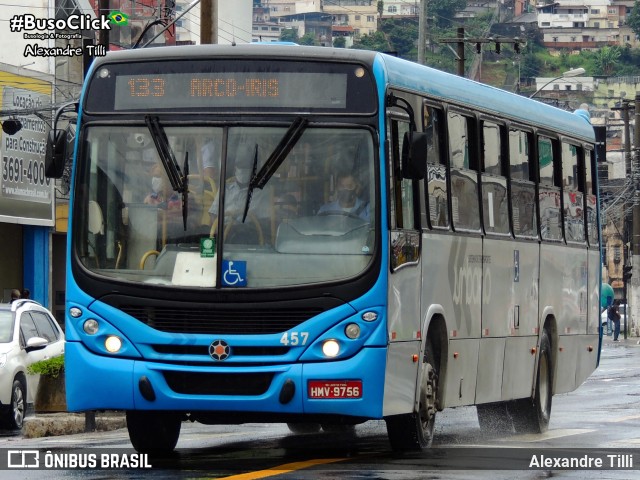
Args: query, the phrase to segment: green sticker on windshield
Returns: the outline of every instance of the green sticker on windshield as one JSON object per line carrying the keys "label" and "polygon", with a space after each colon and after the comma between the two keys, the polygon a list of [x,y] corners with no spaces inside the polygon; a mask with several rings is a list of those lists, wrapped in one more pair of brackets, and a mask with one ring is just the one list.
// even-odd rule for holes
{"label": "green sticker on windshield", "polygon": [[207,258],[215,256],[215,250],[216,248],[215,243],[215,238],[208,237],[200,238],[200,251],[201,257]]}

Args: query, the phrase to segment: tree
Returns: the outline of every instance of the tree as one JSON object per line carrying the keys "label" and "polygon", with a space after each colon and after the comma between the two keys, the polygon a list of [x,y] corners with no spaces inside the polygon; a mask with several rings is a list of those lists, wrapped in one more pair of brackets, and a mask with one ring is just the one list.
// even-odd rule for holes
{"label": "tree", "polygon": [[631,29],[635,32],[636,36],[640,36],[640,1],[636,0],[632,9],[630,13],[627,17],[627,23]]}
{"label": "tree", "polygon": [[318,45],[315,35],[312,33],[306,33],[306,34],[301,37],[300,37],[299,41],[300,45],[305,45],[309,46]]}
{"label": "tree", "polygon": [[524,76],[529,77],[534,77],[539,76],[542,70],[543,64],[541,59],[533,53],[528,53],[523,55],[521,61],[521,71],[526,72]]}
{"label": "tree", "polygon": [[357,49],[370,50],[382,52],[389,51],[391,50],[390,45],[384,33],[380,31],[376,31],[370,34],[365,34],[360,37],[354,44],[352,48]]}
{"label": "tree", "polygon": [[345,48],[346,46],[346,40],[344,36],[337,36],[339,37],[335,37],[333,41],[333,47],[338,48]]}
{"label": "tree", "polygon": [[299,39],[298,34],[298,29],[296,28],[286,28],[281,31],[280,38],[281,41],[287,41],[291,42],[298,43]]}
{"label": "tree", "polygon": [[596,74],[611,76],[615,71],[621,56],[621,52],[618,46],[612,47],[606,46],[595,52],[595,57],[594,57],[596,69],[599,71]]}
{"label": "tree", "polygon": [[415,20],[397,19],[388,19],[381,22],[381,30],[386,36],[390,44],[391,49],[397,52],[399,57],[415,61],[417,57],[417,51],[416,47],[418,35],[418,26]]}
{"label": "tree", "polygon": [[451,25],[454,20],[455,13],[456,13],[465,9],[467,5],[467,0],[427,0],[427,10],[429,16],[434,18],[435,24],[440,27],[447,27]]}

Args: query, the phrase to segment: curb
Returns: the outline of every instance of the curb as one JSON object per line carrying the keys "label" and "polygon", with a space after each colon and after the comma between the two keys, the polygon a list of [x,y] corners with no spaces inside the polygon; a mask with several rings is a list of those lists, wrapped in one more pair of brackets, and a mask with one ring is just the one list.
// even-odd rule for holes
{"label": "curb", "polygon": [[127,427],[124,413],[96,413],[95,418],[95,428],[87,430],[85,424],[85,413],[52,413],[50,414],[39,414],[24,418],[23,435],[24,438],[37,438],[53,436],[70,435],[89,432],[87,431],[109,431]]}

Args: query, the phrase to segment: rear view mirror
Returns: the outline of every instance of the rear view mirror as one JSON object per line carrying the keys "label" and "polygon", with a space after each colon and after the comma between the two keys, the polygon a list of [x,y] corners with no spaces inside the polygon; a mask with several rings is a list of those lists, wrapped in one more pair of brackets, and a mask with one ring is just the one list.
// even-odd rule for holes
{"label": "rear view mirror", "polygon": [[49,133],[47,141],[45,157],[45,176],[51,178],[61,178],[63,175],[66,157],[66,150],[67,140],[66,131],[52,129]]}
{"label": "rear view mirror", "polygon": [[70,157],[69,153],[73,152],[73,147],[69,148],[69,146],[75,139],[74,131],[71,127],[71,124],[64,130],[58,127],[58,122],[62,114],[73,112],[78,113],[78,102],[72,102],[62,106],[56,113],[54,117],[52,127],[48,135],[45,154],[45,176],[49,178],[62,178],[64,173],[66,161]]}
{"label": "rear view mirror", "polygon": [[412,131],[405,133],[403,141],[402,156],[402,176],[406,179],[417,180],[424,179],[426,172],[427,140],[427,134],[423,132]]}

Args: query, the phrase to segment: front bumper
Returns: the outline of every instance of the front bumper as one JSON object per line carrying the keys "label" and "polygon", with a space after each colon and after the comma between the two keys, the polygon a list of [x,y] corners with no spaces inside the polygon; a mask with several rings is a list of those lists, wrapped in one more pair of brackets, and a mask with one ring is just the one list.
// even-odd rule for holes
{"label": "front bumper", "polygon": [[[66,380],[67,406],[70,411],[101,410],[156,410],[188,412],[237,412],[242,418],[242,412],[290,415],[344,415],[372,419],[382,418],[382,407],[386,353],[385,348],[371,347],[363,348],[348,360],[259,366],[244,366],[236,364],[228,366],[195,366],[116,358],[96,355],[87,350],[80,342],[68,342],[66,348]],[[362,380],[362,396],[358,398],[324,399],[309,399],[307,389],[308,380],[340,381]]]}

